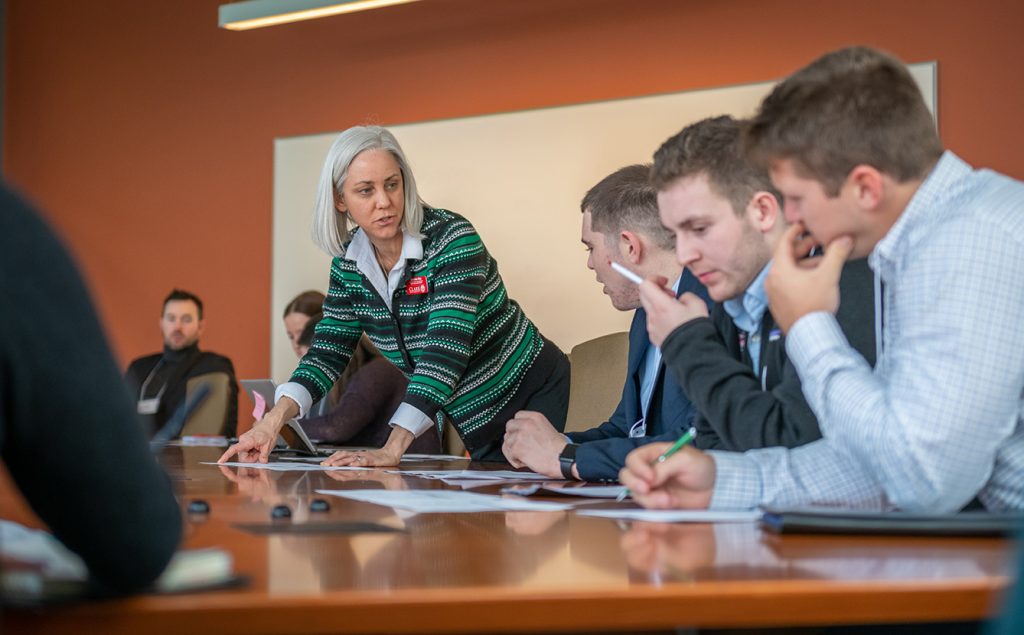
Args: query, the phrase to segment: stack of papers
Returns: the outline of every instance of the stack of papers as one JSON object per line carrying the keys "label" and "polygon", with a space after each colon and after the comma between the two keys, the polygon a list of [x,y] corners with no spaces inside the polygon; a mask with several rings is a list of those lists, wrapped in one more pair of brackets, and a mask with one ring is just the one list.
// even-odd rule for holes
{"label": "stack of papers", "polygon": [[627,490],[625,486],[618,485],[612,486],[563,486],[543,484],[534,482],[526,485],[515,485],[501,489],[503,494],[515,494],[521,496],[543,495],[550,496],[570,496],[599,499],[616,499]]}
{"label": "stack of papers", "polygon": [[400,474],[404,476],[417,476],[423,478],[441,480],[447,484],[462,485],[465,480],[476,480],[497,482],[508,481],[538,481],[557,480],[534,472],[506,470],[392,470],[391,472]]}
{"label": "stack of papers", "polygon": [[227,447],[229,444],[227,438],[221,435],[188,435],[180,437],[180,445],[185,446],[200,446]]}

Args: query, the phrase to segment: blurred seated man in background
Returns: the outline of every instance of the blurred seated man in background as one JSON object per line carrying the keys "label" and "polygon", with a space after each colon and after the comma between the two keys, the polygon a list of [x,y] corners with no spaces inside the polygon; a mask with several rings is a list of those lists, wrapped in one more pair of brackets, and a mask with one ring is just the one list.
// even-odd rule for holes
{"label": "blurred seated man in background", "polygon": [[[116,593],[141,590],[158,576],[173,554],[182,534],[181,516],[168,479],[152,457],[81,279],[63,247],[41,220],[8,190],[0,188],[0,296],[0,456],[29,505],[60,541],[83,559],[95,581]],[[51,310],[59,300],[60,311]]]}
{"label": "blurred seated man in background", "polygon": [[188,380],[212,373],[225,373],[228,377],[229,392],[219,433],[225,436],[233,436],[237,421],[238,388],[231,360],[223,355],[199,350],[199,340],[204,328],[203,304],[196,295],[175,288],[164,300],[160,326],[164,342],[163,352],[137,358],[128,366],[125,379],[137,404],[137,411],[149,425],[150,434],[160,429],[185,398]]}
{"label": "blurred seated man in background", "polygon": [[617,310],[635,312],[629,336],[627,375],[620,402],[608,421],[588,430],[563,434],[557,431],[540,412],[518,412],[507,426],[503,451],[514,466],[523,466],[552,477],[593,481],[615,481],[629,451],[652,441],[673,441],[691,426],[695,410],[674,376],[664,368],[659,349],[648,340],[646,312],[641,308],[637,285],[610,268],[613,260],[642,276],[660,276],[671,282],[676,293],[686,293],[702,303],[707,301],[705,288],[676,262],[671,232],[662,227],[659,219],[655,189],[649,185],[649,165],[631,165],[612,173],[590,189],[581,202],[582,219],[581,240],[588,253],[587,264]]}

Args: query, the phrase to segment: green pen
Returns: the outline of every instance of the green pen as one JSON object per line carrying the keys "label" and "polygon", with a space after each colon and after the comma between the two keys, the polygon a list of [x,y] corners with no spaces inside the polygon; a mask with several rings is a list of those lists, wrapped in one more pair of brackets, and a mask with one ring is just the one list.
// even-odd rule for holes
{"label": "green pen", "polygon": [[[656,458],[651,464],[652,467],[667,460],[680,450],[683,446],[692,441],[698,433],[694,427],[690,427],[676,442],[663,453]],[[620,502],[630,495],[629,489],[627,488],[616,498],[616,502]]]}

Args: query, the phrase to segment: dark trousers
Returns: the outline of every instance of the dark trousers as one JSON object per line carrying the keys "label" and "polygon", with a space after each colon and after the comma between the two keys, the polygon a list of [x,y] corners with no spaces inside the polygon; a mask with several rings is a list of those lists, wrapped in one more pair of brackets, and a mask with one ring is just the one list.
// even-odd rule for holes
{"label": "dark trousers", "polygon": [[503,442],[505,425],[518,411],[525,410],[541,412],[559,432],[563,431],[566,423],[569,395],[571,367],[566,355],[551,342],[545,339],[544,350],[539,358],[548,357],[552,363],[546,364],[550,369],[545,378],[530,377],[532,370],[528,372],[521,385],[519,393],[496,416],[494,420],[500,423],[500,433],[489,443],[470,451],[471,458],[475,461],[508,462],[501,449]]}

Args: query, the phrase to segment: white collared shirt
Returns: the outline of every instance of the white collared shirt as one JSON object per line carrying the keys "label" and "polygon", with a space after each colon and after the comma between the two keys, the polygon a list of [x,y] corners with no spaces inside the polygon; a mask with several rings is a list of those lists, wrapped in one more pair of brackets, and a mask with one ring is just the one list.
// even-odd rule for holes
{"label": "white collared shirt", "polygon": [[[643,361],[640,366],[639,378],[640,382],[640,399],[642,418],[646,420],[662,362],[662,353],[660,348],[648,342]],[[678,295],[682,277],[681,273],[673,285],[674,292]]]}
{"label": "white collared shirt", "polygon": [[344,258],[355,263],[360,272],[364,274],[381,297],[390,311],[392,307],[392,301],[394,294],[402,280],[405,272],[407,260],[420,260],[423,256],[422,239],[403,231],[403,239],[402,250],[399,258],[388,274],[386,280],[381,267],[378,262],[372,245],[363,231],[357,231],[347,249]]}

